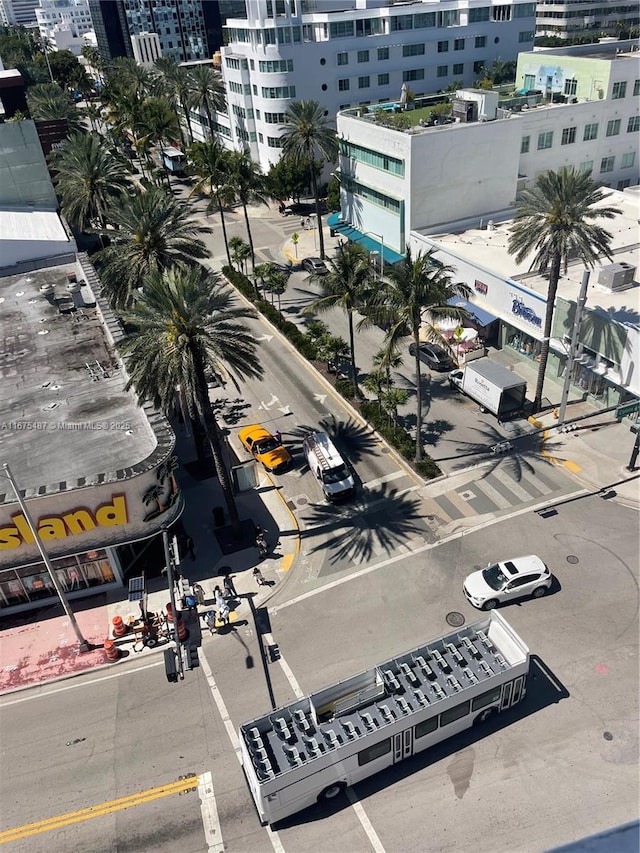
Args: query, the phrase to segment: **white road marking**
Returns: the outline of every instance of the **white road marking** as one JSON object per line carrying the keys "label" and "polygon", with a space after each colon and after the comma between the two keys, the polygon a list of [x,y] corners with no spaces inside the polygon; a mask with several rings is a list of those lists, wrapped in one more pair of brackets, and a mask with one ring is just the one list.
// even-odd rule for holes
{"label": "white road marking", "polygon": [[506,509],[511,505],[510,501],[506,498],[489,483],[485,480],[483,480],[479,490],[494,503],[500,509]]}
{"label": "white road marking", "polygon": [[314,393],[313,396],[316,401],[320,403],[320,405],[324,405],[327,396],[326,394],[322,394]]}
{"label": "white road marking", "polygon": [[25,689],[34,690],[38,688],[43,692],[36,693],[34,692],[27,696],[21,698],[4,701],[0,698],[0,707],[7,707],[35,699],[40,698],[46,698],[55,694],[99,683],[138,672],[164,664],[164,661],[157,662],[134,668],[117,672],[97,678],[75,682],[66,686],[49,690],[47,689],[47,685],[33,685]]}
{"label": "white road marking", "polygon": [[[242,765],[240,743],[236,730],[232,722],[221,694],[212,673],[202,647],[198,647],[198,654],[202,669],[213,696],[214,701],[216,705],[239,763]],[[285,853],[285,850],[276,831],[275,831],[268,826],[264,828],[269,838],[275,853]],[[250,791],[247,795],[251,796]]]}
{"label": "white road marking", "polygon": [[291,412],[290,406],[286,406],[282,407],[278,407],[278,409],[284,416],[289,415]]}
{"label": "white road marking", "polygon": [[398,470],[379,478],[363,483],[363,488],[368,489],[372,489],[385,483],[390,482],[405,477],[407,473],[403,470]]}
{"label": "white road marking", "polygon": [[[385,850],[366,813],[363,807],[350,787],[347,787],[346,794],[363,829],[368,838],[375,853],[385,853]],[[278,662],[294,693],[298,699],[302,699],[305,695],[285,659],[281,654]],[[271,633],[266,633],[262,635],[269,645],[275,642]]]}
{"label": "white road marking", "polygon": [[269,342],[273,339],[273,335],[264,334],[264,335],[257,337],[253,338],[257,341],[265,341]]}
{"label": "white road marking", "polygon": [[511,477],[499,468],[497,468],[492,472],[492,476],[505,486],[513,494],[522,501],[526,501],[531,499],[532,495],[523,488]]}
{"label": "white road marking", "polygon": [[277,395],[272,395],[272,397],[267,404],[263,400],[258,408],[261,409],[267,410],[279,402]]}
{"label": "white road marking", "polygon": [[201,801],[201,809],[207,847],[208,853],[224,853],[224,846],[213,786],[212,773],[208,771],[199,776],[198,795]]}

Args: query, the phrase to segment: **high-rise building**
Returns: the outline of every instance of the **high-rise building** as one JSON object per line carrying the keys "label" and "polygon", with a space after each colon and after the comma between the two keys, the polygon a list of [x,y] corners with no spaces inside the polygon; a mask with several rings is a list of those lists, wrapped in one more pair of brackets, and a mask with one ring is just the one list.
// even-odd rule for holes
{"label": "high-rise building", "polygon": [[131,41],[134,57],[137,63],[145,67],[151,67],[162,55],[159,40],[156,33],[140,33],[135,35],[131,35]]}
{"label": "high-rise building", "polygon": [[471,86],[495,60],[515,60],[519,52],[534,43],[536,4],[527,0],[506,0],[498,5],[482,0],[418,0],[412,3],[395,3],[390,0],[328,0],[321,2],[297,2],[293,0],[247,0],[247,18],[226,20],[226,45],[222,50],[228,113],[215,115],[215,128],[230,146],[250,148],[252,157],[266,169],[280,158],[283,117],[293,100],[310,99],[320,103],[330,118],[346,107],[399,100],[404,86],[417,96],[447,89],[451,84]]}
{"label": "high-rise building", "polygon": [[[211,56],[222,44],[222,15],[226,7],[225,2],[209,2],[205,0],[106,0],[88,0],[100,51],[105,59],[121,56],[132,56],[131,36],[146,33],[157,34],[162,55],[172,57],[178,62],[200,60]],[[239,5],[234,1],[229,8],[235,11]]]}
{"label": "high-rise building", "polygon": [[55,26],[61,24],[69,24],[78,35],[82,35],[94,29],[89,8],[88,0],[40,0],[40,4],[35,13],[41,37],[50,38]]}
{"label": "high-rise building", "polygon": [[596,0],[537,0],[536,36],[552,36],[568,39],[578,36],[591,35],[595,37],[604,34],[608,35],[628,37],[630,27],[638,28],[640,21],[640,9],[637,2],[607,3]]}
{"label": "high-rise building", "polygon": [[36,20],[35,8],[39,5],[39,0],[0,0],[0,22],[6,26],[19,26],[34,24]]}

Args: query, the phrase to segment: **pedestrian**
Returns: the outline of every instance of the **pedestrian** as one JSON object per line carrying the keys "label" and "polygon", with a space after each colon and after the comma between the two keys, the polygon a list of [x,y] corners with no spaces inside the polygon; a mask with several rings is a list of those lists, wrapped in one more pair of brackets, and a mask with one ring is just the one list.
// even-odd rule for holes
{"label": "pedestrian", "polygon": [[233,579],[235,576],[228,572],[224,576],[223,583],[225,594],[227,598],[238,598],[238,594],[233,583]]}
{"label": "pedestrian", "polygon": [[307,217],[305,225],[306,230],[310,230],[311,228],[311,221],[310,217]]}
{"label": "pedestrian", "polygon": [[228,624],[230,609],[228,604],[223,595],[221,588],[217,585],[214,590],[216,605],[218,608],[218,619]]}
{"label": "pedestrian", "polygon": [[266,580],[262,574],[260,569],[256,566],[253,570],[253,575],[259,587],[267,584]]}
{"label": "pedestrian", "polygon": [[279,446],[282,442],[282,436],[281,432],[278,428],[273,435],[275,439]]}
{"label": "pedestrian", "polygon": [[305,221],[304,217],[301,217],[300,224],[301,227],[306,229],[305,222]]}
{"label": "pedestrian", "polygon": [[206,624],[209,629],[211,634],[213,635],[215,631],[216,614],[214,610],[209,610],[204,616]]}
{"label": "pedestrian", "polygon": [[198,605],[204,605],[205,603],[204,588],[198,583],[194,583],[192,587],[194,595],[196,596]]}
{"label": "pedestrian", "polygon": [[196,557],[195,552],[194,543],[191,537],[187,535],[185,542],[185,548],[186,552],[190,555],[192,561],[195,561]]}

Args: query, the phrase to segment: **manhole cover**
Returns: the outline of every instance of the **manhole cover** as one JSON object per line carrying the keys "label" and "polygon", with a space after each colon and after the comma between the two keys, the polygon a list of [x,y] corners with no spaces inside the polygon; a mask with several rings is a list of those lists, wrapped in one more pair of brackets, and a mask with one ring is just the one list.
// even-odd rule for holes
{"label": "manhole cover", "polygon": [[297,501],[298,505],[303,506],[307,504],[308,502],[307,498],[305,497],[301,497],[297,499]]}
{"label": "manhole cover", "polygon": [[568,563],[572,564],[576,564],[579,563],[579,559],[577,556],[573,555],[569,555],[566,559]]}
{"label": "manhole cover", "polygon": [[451,612],[446,615],[446,621],[450,626],[455,627],[461,627],[465,622],[465,618],[462,613],[454,611]]}
{"label": "manhole cover", "polygon": [[606,730],[603,734],[604,739],[608,741],[612,741],[613,740],[613,736],[611,732],[607,731]]}

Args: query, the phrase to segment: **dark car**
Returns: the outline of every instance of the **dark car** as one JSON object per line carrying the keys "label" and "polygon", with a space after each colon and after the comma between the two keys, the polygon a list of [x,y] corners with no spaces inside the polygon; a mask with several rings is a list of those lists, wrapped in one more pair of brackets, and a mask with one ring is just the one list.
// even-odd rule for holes
{"label": "dark car", "polygon": [[303,259],[302,264],[303,268],[310,273],[318,275],[327,274],[328,270],[323,260],[317,257],[311,257]]}
{"label": "dark car", "polygon": [[[433,370],[441,372],[452,370],[455,366],[449,353],[443,348],[435,344],[427,343],[419,343],[419,357],[427,366]],[[413,357],[416,353],[416,346],[413,342],[409,347],[409,352]]]}

